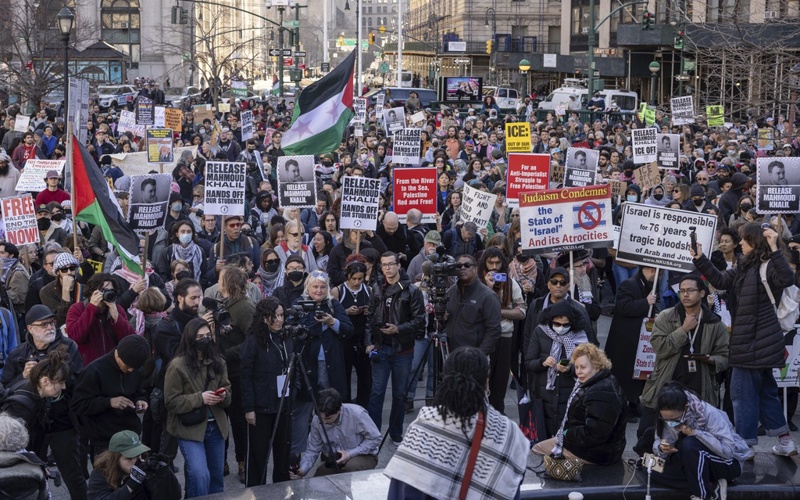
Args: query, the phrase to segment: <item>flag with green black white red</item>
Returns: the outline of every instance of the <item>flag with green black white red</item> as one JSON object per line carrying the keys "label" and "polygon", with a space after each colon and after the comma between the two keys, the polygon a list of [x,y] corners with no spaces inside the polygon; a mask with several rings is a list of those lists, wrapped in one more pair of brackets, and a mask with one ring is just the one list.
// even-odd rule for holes
{"label": "flag with green black white red", "polygon": [[95,162],[86,148],[73,136],[73,155],[74,183],[72,197],[72,210],[76,220],[86,222],[100,227],[106,240],[113,245],[118,255],[125,264],[129,270],[141,274],[142,270],[139,259],[139,238],[130,227],[122,214],[111,189],[102,172]]}
{"label": "flag with green black white red", "polygon": [[353,106],[353,82],[356,51],[354,49],[347,58],[323,78],[303,89],[295,105],[291,126],[283,135],[281,147],[287,156],[319,154],[331,152],[337,148],[350,121],[354,115]]}

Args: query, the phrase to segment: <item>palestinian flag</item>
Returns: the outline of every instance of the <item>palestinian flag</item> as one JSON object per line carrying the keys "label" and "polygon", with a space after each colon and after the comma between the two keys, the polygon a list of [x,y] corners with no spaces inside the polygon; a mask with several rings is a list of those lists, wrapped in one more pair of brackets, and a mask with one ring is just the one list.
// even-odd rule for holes
{"label": "palestinian flag", "polygon": [[271,91],[271,95],[278,96],[280,95],[280,85],[278,77],[275,75],[273,75],[273,85]]}
{"label": "palestinian flag", "polygon": [[73,134],[72,138],[73,154],[74,184],[72,196],[72,210],[76,221],[83,221],[101,227],[103,235],[107,241],[113,245],[118,255],[130,271],[142,274],[139,256],[139,238],[130,227],[121,212],[114,195],[102,172],[86,149]]}
{"label": "palestinian flag", "polygon": [[353,106],[353,82],[356,51],[354,49],[347,58],[323,78],[303,89],[295,105],[291,126],[283,135],[281,147],[287,156],[300,155],[314,155],[331,152],[337,148],[350,121],[354,115]]}

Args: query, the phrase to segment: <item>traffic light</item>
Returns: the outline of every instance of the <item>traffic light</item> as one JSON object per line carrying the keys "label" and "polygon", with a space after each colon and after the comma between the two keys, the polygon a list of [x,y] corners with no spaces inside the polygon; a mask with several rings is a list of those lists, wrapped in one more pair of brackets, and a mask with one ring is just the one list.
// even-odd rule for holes
{"label": "traffic light", "polygon": [[337,40],[337,47],[342,47],[344,44],[344,38],[343,36],[339,36]]}
{"label": "traffic light", "polygon": [[369,43],[370,45],[374,45],[375,43],[375,34],[374,32],[370,32],[368,36]]}
{"label": "traffic light", "polygon": [[486,53],[488,54],[492,54],[493,48],[493,41],[491,40],[487,40],[486,43]]}
{"label": "traffic light", "polygon": [[642,30],[648,30],[652,29],[655,19],[653,14],[648,11],[650,10],[645,10],[643,14],[642,25]]}
{"label": "traffic light", "polygon": [[185,25],[189,23],[189,16],[188,9],[183,8],[179,7],[180,11],[180,15],[179,24]]}
{"label": "traffic light", "polygon": [[178,24],[179,15],[179,11],[180,7],[176,5],[177,6],[172,6],[171,15],[171,24]]}
{"label": "traffic light", "polygon": [[679,50],[683,49],[684,45],[684,32],[681,30],[679,30],[676,35],[675,39],[674,40],[674,48]]}

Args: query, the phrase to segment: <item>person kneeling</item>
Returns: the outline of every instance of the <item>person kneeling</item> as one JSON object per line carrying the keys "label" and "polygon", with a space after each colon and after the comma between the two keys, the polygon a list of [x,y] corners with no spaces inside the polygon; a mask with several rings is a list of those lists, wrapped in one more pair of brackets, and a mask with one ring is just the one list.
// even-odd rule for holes
{"label": "person kneeling", "polygon": [[290,479],[299,479],[308,474],[321,454],[324,465],[316,470],[315,477],[319,476],[372,469],[376,467],[381,436],[379,431],[365,409],[355,404],[342,404],[341,396],[334,388],[321,390],[318,395],[318,414],[313,417],[306,451],[302,455],[299,469],[295,472],[290,472]]}
{"label": "person kneeling", "polygon": [[741,466],[748,458],[750,451],[744,439],[737,434],[725,413],[700,399],[697,395],[687,390],[679,383],[674,381],[666,384],[659,394],[657,402],[658,419],[653,447],[654,454],[666,460],[662,473],[653,472],[652,480],[671,487],[689,491],[692,499],[715,498],[725,498],[727,483],[741,474]]}

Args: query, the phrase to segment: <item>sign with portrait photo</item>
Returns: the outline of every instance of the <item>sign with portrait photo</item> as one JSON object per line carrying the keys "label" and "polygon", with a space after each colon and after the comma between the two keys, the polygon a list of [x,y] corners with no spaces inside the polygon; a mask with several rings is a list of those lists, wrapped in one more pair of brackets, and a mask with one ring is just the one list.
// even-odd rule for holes
{"label": "sign with portrait photo", "polygon": [[659,169],[679,169],[680,134],[657,134],[657,163]]}
{"label": "sign with portrait photo", "polygon": [[567,159],[564,176],[564,187],[581,187],[595,184],[595,180],[597,171],[597,166],[599,159],[599,151],[585,148],[568,148],[567,153]]}
{"label": "sign with portrait photo", "polygon": [[394,108],[388,108],[383,110],[384,123],[387,135],[392,136],[396,132],[405,129],[405,112],[403,107],[396,107]]}
{"label": "sign with portrait photo", "polygon": [[795,213],[800,211],[800,157],[761,157],[757,159],[756,198],[756,209],[758,213]]}
{"label": "sign with portrait photo", "polygon": [[287,156],[279,157],[277,164],[279,203],[281,207],[311,208],[316,205],[316,192],[317,186],[314,171],[314,155],[303,155],[301,156]]}
{"label": "sign with portrait photo", "polygon": [[128,222],[133,230],[143,232],[150,231],[164,227],[166,216],[168,212],[168,205],[171,192],[171,174],[153,174],[149,175],[135,175],[131,177],[129,196]]}
{"label": "sign with portrait photo", "polygon": [[174,163],[174,157],[172,133],[172,129],[160,128],[152,128],[146,130],[148,163]]}

